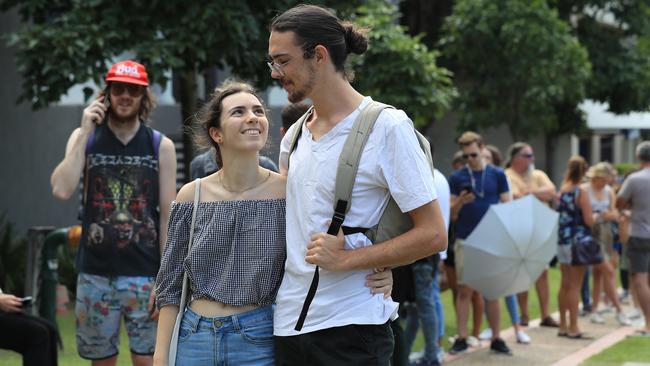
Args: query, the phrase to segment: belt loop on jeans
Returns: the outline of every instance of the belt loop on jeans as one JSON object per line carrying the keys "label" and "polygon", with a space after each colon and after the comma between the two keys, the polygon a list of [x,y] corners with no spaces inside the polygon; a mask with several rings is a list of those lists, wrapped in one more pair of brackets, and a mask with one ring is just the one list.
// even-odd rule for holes
{"label": "belt loop on jeans", "polygon": [[235,315],[232,315],[230,318],[231,321],[235,332],[239,332],[241,329],[239,318],[238,316],[239,314]]}

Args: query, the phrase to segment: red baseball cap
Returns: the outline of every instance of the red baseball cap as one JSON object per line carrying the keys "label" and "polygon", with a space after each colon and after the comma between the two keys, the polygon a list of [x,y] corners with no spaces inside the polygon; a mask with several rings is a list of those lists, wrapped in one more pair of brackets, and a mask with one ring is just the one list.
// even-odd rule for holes
{"label": "red baseball cap", "polygon": [[140,85],[147,86],[149,85],[147,73],[145,68],[142,64],[129,60],[114,63],[109,70],[105,78],[106,82],[115,81]]}

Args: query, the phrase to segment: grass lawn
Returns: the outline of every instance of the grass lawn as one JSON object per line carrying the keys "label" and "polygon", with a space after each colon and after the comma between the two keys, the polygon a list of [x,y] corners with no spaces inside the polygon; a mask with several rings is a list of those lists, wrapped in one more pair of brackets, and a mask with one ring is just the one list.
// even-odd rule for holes
{"label": "grass lawn", "polygon": [[627,338],[620,342],[596,355],[593,356],[581,364],[581,366],[620,366],[627,362],[631,362],[646,363],[650,362],[650,338],[645,337],[635,337],[631,338]]}

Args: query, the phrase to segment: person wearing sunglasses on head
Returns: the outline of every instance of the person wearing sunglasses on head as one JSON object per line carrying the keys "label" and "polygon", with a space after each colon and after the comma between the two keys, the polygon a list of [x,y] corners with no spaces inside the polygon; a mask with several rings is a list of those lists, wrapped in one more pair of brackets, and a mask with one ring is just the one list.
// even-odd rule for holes
{"label": "person wearing sunglasses on head", "polygon": [[51,176],[52,192],[56,199],[67,200],[75,193],[83,172],[82,208],[79,216],[82,221],[82,237],[76,262],[78,271],[76,311],[77,321],[77,348],[81,357],[92,361],[92,365],[115,365],[117,358],[120,323],[123,316],[128,331],[132,363],[136,365],[152,365],[155,342],[157,312],[153,304],[154,294],[152,290],[166,236],[170,205],[176,194],[176,164],[175,149],[171,140],[147,125],[148,118],[155,105],[155,99],[149,88],[147,72],[144,66],[136,62],[127,60],[113,64],[105,77],[106,87],[83,111],[80,126],[74,130],[68,140],[64,158],[57,166]]}
{"label": "person wearing sunglasses on head", "polygon": [[[551,205],[556,196],[556,187],[547,175],[547,174],[540,170],[535,168],[534,163],[535,159],[533,149],[529,144],[522,142],[516,142],[509,148],[508,159],[505,172],[511,184],[511,188],[514,200],[520,198],[526,195],[531,194],[544,203]],[[559,325],[557,321],[551,317],[549,307],[549,293],[548,274],[546,269],[537,280],[535,285],[539,299],[541,315],[541,326],[552,327],[558,327]],[[527,326],[529,321],[528,300],[528,292],[518,293],[518,300],[521,313],[521,326]]]}
{"label": "person wearing sunglasses on head", "polygon": [[[506,177],[502,169],[490,164],[486,164],[481,155],[484,144],[481,136],[474,132],[469,131],[462,134],[457,141],[463,153],[463,157],[466,162],[465,166],[453,173],[450,179],[451,201],[451,219],[456,222],[455,261],[457,277],[457,287],[456,310],[458,334],[449,352],[455,354],[465,352],[471,342],[467,330],[470,302],[476,291],[465,283],[463,279],[464,262],[463,251],[464,241],[476,227],[491,205],[510,200],[509,187]],[[499,323],[500,313],[498,299],[487,301],[487,316],[491,331],[491,344],[490,348],[494,353],[509,355],[511,350],[500,336],[500,327]]]}

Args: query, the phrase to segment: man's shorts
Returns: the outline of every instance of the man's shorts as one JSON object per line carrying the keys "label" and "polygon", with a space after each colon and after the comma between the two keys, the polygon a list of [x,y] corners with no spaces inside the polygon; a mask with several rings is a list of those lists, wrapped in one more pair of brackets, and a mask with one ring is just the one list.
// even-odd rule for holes
{"label": "man's shorts", "polygon": [[629,237],[630,238],[627,244],[628,248],[627,252],[629,261],[629,271],[632,273],[650,273],[650,238]]}
{"label": "man's shorts", "polygon": [[129,338],[130,349],[133,354],[142,355],[153,355],[155,346],[156,328],[156,322],[150,319],[150,314],[148,308],[150,294],[153,289],[155,277],[135,277],[125,276],[109,277],[80,273],[78,277],[76,306],[75,310],[77,322],[77,348],[80,356],[85,359],[96,360],[109,358],[118,354],[119,346],[120,320],[123,316]]}

